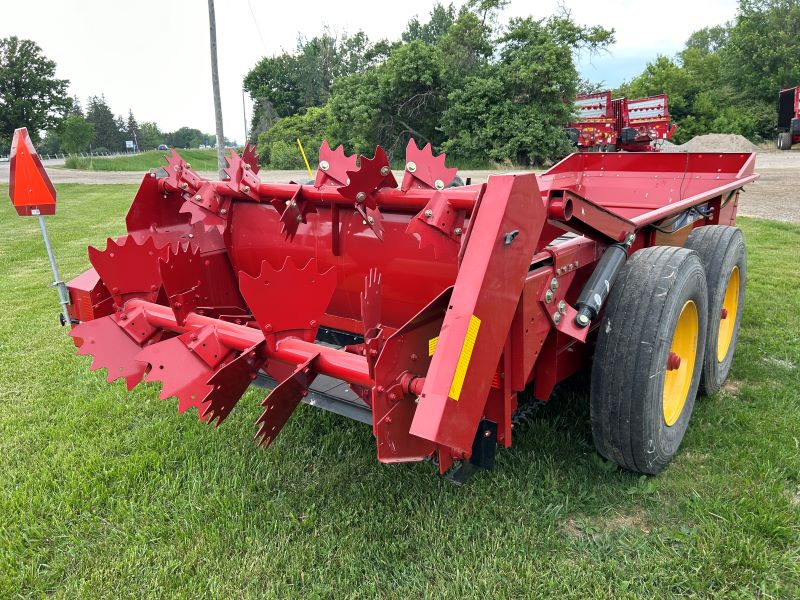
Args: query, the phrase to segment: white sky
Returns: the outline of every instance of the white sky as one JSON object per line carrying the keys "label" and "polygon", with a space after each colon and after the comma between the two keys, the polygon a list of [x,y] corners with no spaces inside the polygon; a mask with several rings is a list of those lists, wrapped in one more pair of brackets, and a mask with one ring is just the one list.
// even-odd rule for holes
{"label": "white sky", "polygon": [[[206,0],[50,0],[1,0],[0,5],[0,38],[12,35],[35,40],[47,56],[57,62],[57,76],[71,80],[70,93],[79,97],[84,104],[87,96],[104,93],[114,113],[126,115],[130,107],[139,121],[156,121],[165,132],[185,125],[209,132],[214,132],[213,101],[211,96],[207,4]],[[226,137],[242,141],[244,137],[241,85],[244,76],[260,57],[293,49],[299,32],[311,38],[327,25],[337,31],[354,32],[363,28],[372,39],[398,38],[409,18],[430,13],[431,0],[394,0],[379,2],[348,0],[273,2],[258,0],[216,0],[216,9],[222,103]],[[565,5],[579,24],[597,24],[616,29],[617,42],[607,54],[579,64],[584,77],[614,85],[635,75],[658,54],[672,54],[679,50],[691,32],[702,27],[722,23],[734,17],[737,0],[673,0],[668,3],[637,0],[527,0],[513,0],[500,19],[515,16],[544,17],[555,12],[560,4]]]}

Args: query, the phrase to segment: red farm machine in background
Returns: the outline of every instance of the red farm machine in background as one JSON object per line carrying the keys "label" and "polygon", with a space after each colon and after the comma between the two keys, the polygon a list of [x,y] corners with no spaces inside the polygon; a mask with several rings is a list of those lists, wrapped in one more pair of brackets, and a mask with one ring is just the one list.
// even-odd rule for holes
{"label": "red farm machine in background", "polygon": [[602,92],[578,96],[575,101],[574,111],[577,116],[576,122],[569,124],[566,130],[572,144],[580,150],[596,149],[602,151],[609,151],[616,144],[617,136],[614,115],[612,109],[612,98],[611,91]]}
{"label": "red farm machine in background", "polygon": [[220,425],[253,381],[271,388],[255,426],[258,444],[272,444],[301,401],[370,424],[381,463],[435,460],[441,472],[459,481],[476,469],[493,467],[496,446],[511,447],[515,411],[529,401],[547,401],[557,383],[591,366],[591,425],[599,453],[630,470],[655,474],[667,465],[683,438],[698,390],[715,392],[728,375],[737,338],[746,273],[744,241],[735,224],[739,189],[756,178],[752,154],[572,154],[540,177],[531,172],[491,175],[485,185],[456,185],[456,169],[412,140],[408,145],[404,170],[398,183],[380,147],[373,158],[351,156],[323,144],[314,183],[264,183],[252,147],[230,155],[223,181],[205,180],[173,151],[165,166],[146,174],[127,215],[127,235],[108,239],[104,249],[89,248],[90,269],[69,282],[71,333],[81,355],[92,355],[91,369],[106,368],[109,382],[122,378],[130,390],[142,380],[162,382],[161,398],[176,397],[179,412],[195,408],[202,422]]}
{"label": "red farm machine in background", "polygon": [[611,91],[578,96],[575,102],[575,111],[579,116],[578,121],[569,125],[566,130],[571,142],[581,151],[599,151],[604,152],[622,150],[630,152],[659,151],[659,141],[670,139],[678,127],[670,122],[667,98],[666,94],[632,100],[625,98],[611,99]]}
{"label": "red farm machine in background", "polygon": [[794,144],[800,143],[800,87],[794,87],[792,88],[782,89],[779,94],[778,111],[778,116],[776,145],[779,150],[790,150]]}
{"label": "red farm machine in background", "polygon": [[677,129],[676,125],[670,123],[667,97],[665,93],[655,96],[631,100],[624,98],[614,100],[612,105],[616,127],[618,133],[617,144],[618,149],[634,152],[654,151],[658,149],[658,143],[663,140],[669,140]]}

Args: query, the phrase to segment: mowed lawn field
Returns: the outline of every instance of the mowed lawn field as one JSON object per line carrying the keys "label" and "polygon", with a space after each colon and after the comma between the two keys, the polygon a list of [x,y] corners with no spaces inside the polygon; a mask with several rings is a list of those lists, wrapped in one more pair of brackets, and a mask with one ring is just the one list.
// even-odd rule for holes
{"label": "mowed lawn field", "polygon": [[[559,391],[548,406],[516,435],[513,449],[498,452],[496,471],[479,474],[461,488],[440,479],[431,464],[385,466],[378,463],[369,427],[301,405],[275,443],[265,452],[251,441],[263,391],[251,390],[220,429],[208,428],[192,414],[177,415],[175,400],[160,401],[156,385],[142,384],[129,393],[121,382],[107,385],[104,372],[88,372],[90,358],[78,356],[57,320],[58,308],[36,220],[16,218],[0,186],[0,541],[0,597],[151,597],[404,598],[677,597],[800,598],[800,272],[800,226],[747,219],[741,221],[749,247],[748,289],[739,346],[729,382],[720,394],[700,399],[678,457],[663,474],[648,479],[621,470],[596,456],[591,437],[586,381],[580,378]],[[120,235],[135,186],[60,186],[59,213],[47,222],[66,279],[87,267],[86,245],[104,246],[106,235]]]}
{"label": "mowed lawn field", "polygon": [[[138,171],[145,172],[151,168],[163,166],[165,164],[164,157],[170,151],[150,151],[137,154],[126,155],[104,158],[84,157],[68,157],[65,163],[65,168],[72,169],[103,171]],[[215,171],[217,167],[217,157],[215,149],[177,149],[181,156],[197,171]]]}

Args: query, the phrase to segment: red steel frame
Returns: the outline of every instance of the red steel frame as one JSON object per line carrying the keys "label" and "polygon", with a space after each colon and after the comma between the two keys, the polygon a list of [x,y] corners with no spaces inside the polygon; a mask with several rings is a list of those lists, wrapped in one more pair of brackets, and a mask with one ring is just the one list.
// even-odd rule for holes
{"label": "red steel frame", "polygon": [[[576,326],[575,298],[607,246],[636,236],[631,251],[650,245],[682,245],[693,227],[735,223],[738,191],[754,178],[754,154],[572,154],[539,177],[530,173],[492,175],[486,185],[446,187],[456,173],[426,147],[421,151],[411,142],[400,190],[380,149],[374,159],[348,157],[324,144],[315,185],[261,183],[251,148],[241,158],[232,153],[226,181],[205,181],[175,154],[165,169],[146,176],[127,217],[129,236],[109,241],[106,251],[89,249],[93,268],[69,283],[74,337],[80,353],[94,356],[92,368],[107,368],[109,381],[124,377],[131,388],[143,377],[163,382],[162,397],[178,396],[180,410],[196,406],[202,419],[220,424],[259,371],[265,371],[279,383],[265,401],[256,436],[264,446],[272,442],[318,374],[345,381],[371,411],[380,462],[408,462],[437,455],[441,472],[471,458],[481,422],[496,423],[496,443],[511,446],[511,419],[520,392],[527,389],[544,401],[558,382],[586,367],[600,318],[584,329]],[[352,334],[364,341],[339,348],[316,343],[321,326]]]}

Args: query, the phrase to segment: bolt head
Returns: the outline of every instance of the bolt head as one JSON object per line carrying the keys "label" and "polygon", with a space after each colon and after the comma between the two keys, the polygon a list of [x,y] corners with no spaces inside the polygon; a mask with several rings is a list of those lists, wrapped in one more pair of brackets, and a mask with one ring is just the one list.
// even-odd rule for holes
{"label": "bolt head", "polygon": [[200,194],[196,194],[194,198],[197,202],[198,201],[202,200],[202,195]]}
{"label": "bolt head", "polygon": [[558,282],[556,278],[552,278],[550,284],[550,289],[554,291],[558,289]]}
{"label": "bolt head", "polygon": [[319,168],[324,171],[326,171],[328,170],[330,166],[328,162],[328,161],[323,160],[319,162]]}
{"label": "bolt head", "polygon": [[367,218],[367,222],[370,224],[373,224],[374,222],[374,218],[372,216],[368,216]]}
{"label": "bolt head", "polygon": [[548,304],[552,302],[554,297],[554,295],[553,291],[548,289],[546,292],[545,296],[545,300]]}
{"label": "bolt head", "polygon": [[433,214],[432,210],[428,209],[429,210],[425,210],[424,214],[427,218],[431,218],[433,215]]}
{"label": "bolt head", "polygon": [[296,221],[297,223],[301,223],[302,221],[303,220],[301,215],[297,215],[296,217]]}
{"label": "bolt head", "polygon": [[244,165],[243,165],[245,170],[250,170],[251,168],[251,167],[248,163],[244,163]]}
{"label": "bolt head", "polygon": [[460,236],[462,233],[462,228],[458,227],[454,229],[454,233],[456,236]]}
{"label": "bolt head", "polygon": [[387,176],[390,172],[390,167],[388,166],[383,166],[380,171],[381,175],[383,176]]}
{"label": "bolt head", "polygon": [[417,167],[415,163],[413,162],[408,162],[406,166],[407,170],[412,173],[415,172]]}
{"label": "bolt head", "polygon": [[250,191],[250,187],[248,185],[244,185],[243,188],[244,193],[249,193]]}
{"label": "bolt head", "polygon": [[583,314],[578,314],[577,319],[578,323],[582,325],[587,325],[589,322],[589,318],[587,315]]}
{"label": "bolt head", "polygon": [[561,300],[558,304],[558,308],[559,312],[563,314],[564,313],[566,312],[566,304],[564,300]]}
{"label": "bolt head", "polygon": [[555,312],[552,317],[555,324],[557,325],[560,321],[562,316],[560,312]]}
{"label": "bolt head", "polygon": [[223,208],[221,210],[220,208],[219,214],[224,215],[228,213],[227,209]]}
{"label": "bolt head", "polygon": [[358,192],[356,196],[356,201],[360,203],[363,203],[366,199],[366,193],[362,191],[363,192]]}
{"label": "bolt head", "polygon": [[187,169],[191,169],[191,165],[190,163],[186,163],[186,167]]}
{"label": "bolt head", "polygon": [[443,181],[438,179],[434,181],[434,187],[438,190],[442,190],[445,186]]}

